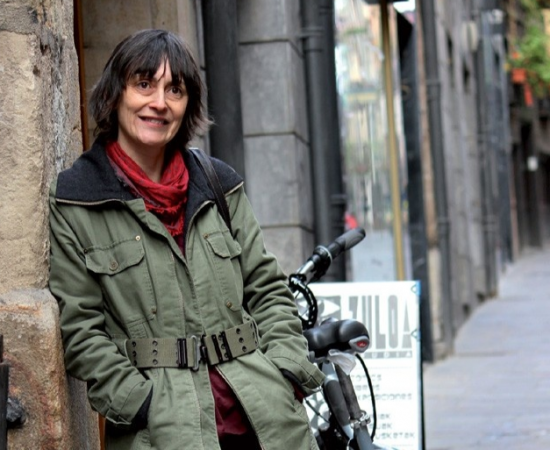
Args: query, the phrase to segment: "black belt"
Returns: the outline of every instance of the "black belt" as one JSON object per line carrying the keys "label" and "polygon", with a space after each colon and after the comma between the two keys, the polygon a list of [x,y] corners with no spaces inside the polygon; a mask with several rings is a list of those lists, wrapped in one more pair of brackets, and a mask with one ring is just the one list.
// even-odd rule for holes
{"label": "black belt", "polygon": [[185,338],[162,338],[130,339],[125,342],[126,350],[132,364],[138,368],[146,368],[165,367],[198,370],[200,361],[204,361],[211,365],[216,365],[255,351],[259,345],[259,341],[254,323],[250,322],[226,330],[216,334],[200,336],[195,335]]}

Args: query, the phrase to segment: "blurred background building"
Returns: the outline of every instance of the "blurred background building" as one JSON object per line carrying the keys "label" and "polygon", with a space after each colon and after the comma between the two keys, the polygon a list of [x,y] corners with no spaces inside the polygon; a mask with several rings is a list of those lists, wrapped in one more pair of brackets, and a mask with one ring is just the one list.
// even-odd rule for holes
{"label": "blurred background building", "polygon": [[[266,243],[288,273],[300,266],[316,244],[327,244],[349,227],[364,227],[368,237],[333,267],[326,281],[381,281],[417,279],[422,283],[421,306],[423,359],[430,362],[451,353],[456,332],[479,303],[494,296],[509,263],[534,247],[542,247],[550,234],[550,125],[550,65],[547,43],[548,14],[543,0],[173,0],[15,1],[0,0],[0,155],[5,169],[0,175],[3,200],[0,204],[0,313],[8,361],[30,361],[13,374],[13,388],[27,405],[50,408],[53,398],[36,403],[23,385],[37,369],[33,349],[16,337],[25,334],[13,326],[29,313],[26,304],[48,306],[53,321],[46,332],[56,337],[55,302],[47,296],[47,187],[55,175],[92,144],[94,125],[86,112],[86,98],[116,43],[139,28],[164,28],[181,34],[195,51],[208,86],[208,106],[215,126],[195,143],[234,166],[245,178],[246,189],[264,231]],[[80,434],[93,435],[87,427],[61,415],[49,415],[50,423],[66,423]],[[68,402],[82,394],[78,386],[58,375],[56,389],[69,392]],[[32,423],[37,436],[56,428],[49,423]],[[94,444],[65,444],[59,434],[57,448],[94,448]],[[43,319],[36,318],[27,333],[45,333]],[[12,442],[24,449],[25,432],[13,431]],[[49,362],[62,374],[59,359]]]}

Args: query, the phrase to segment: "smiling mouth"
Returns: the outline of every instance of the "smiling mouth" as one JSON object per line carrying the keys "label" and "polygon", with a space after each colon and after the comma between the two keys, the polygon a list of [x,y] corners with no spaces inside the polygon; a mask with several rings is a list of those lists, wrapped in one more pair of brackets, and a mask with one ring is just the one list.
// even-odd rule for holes
{"label": "smiling mouth", "polygon": [[168,124],[168,121],[164,119],[157,118],[141,117],[142,120],[149,123],[159,125],[164,125]]}

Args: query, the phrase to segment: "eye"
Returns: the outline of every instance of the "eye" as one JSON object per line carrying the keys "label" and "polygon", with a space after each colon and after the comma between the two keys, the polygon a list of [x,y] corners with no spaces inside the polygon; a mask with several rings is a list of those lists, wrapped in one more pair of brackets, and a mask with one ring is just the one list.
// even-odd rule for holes
{"label": "eye", "polygon": [[179,86],[170,86],[167,93],[173,98],[178,99],[182,99],[185,95],[185,91],[183,87]]}
{"label": "eye", "polygon": [[144,90],[148,89],[150,87],[150,83],[149,82],[145,80],[142,80],[137,83],[137,87]]}

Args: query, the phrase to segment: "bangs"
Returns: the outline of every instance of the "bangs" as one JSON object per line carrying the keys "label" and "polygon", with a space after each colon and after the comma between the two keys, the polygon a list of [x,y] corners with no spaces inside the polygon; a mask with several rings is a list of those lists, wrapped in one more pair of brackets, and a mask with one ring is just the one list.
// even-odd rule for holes
{"label": "bangs", "polygon": [[173,85],[183,84],[188,85],[187,81],[192,77],[194,69],[190,63],[187,56],[184,52],[180,42],[175,42],[167,36],[161,36],[148,42],[144,42],[142,46],[135,47],[135,55],[128,55],[123,73],[124,73],[124,84],[137,75],[152,79],[157,72],[160,66],[168,62],[170,66]]}

